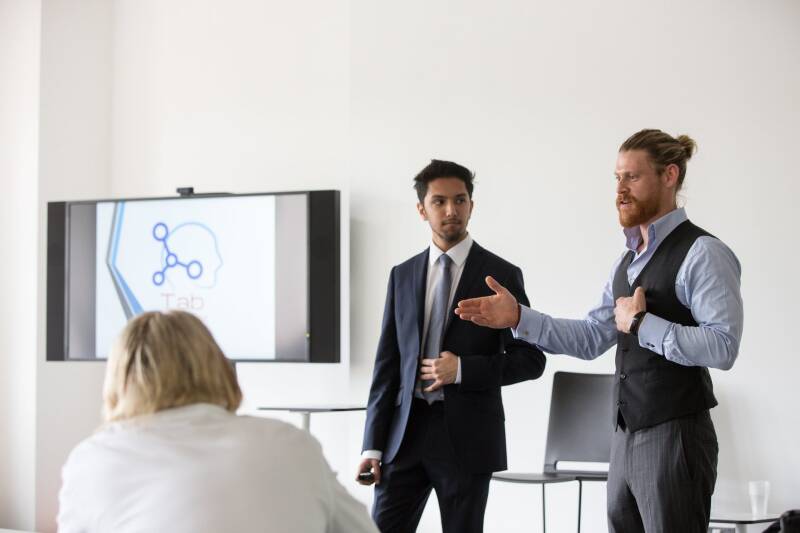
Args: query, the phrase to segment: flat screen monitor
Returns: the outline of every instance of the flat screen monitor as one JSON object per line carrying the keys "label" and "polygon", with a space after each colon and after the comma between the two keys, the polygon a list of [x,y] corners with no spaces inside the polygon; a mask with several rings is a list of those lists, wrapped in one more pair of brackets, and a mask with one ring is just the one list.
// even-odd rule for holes
{"label": "flat screen monitor", "polygon": [[179,309],[198,315],[209,328],[225,354],[234,361],[339,362],[340,330],[339,191],[310,191],[286,193],[191,195],[186,197],[59,202],[48,203],[47,360],[73,361],[106,359],[114,340],[129,319],[145,311]]}

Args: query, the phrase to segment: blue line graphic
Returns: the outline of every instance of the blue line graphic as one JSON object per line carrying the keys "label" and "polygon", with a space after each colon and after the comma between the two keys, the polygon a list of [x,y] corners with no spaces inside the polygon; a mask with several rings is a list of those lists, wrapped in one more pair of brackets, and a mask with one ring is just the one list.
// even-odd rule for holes
{"label": "blue line graphic", "polygon": [[186,263],[181,261],[176,253],[171,250],[168,243],[169,237],[183,227],[192,226],[196,226],[205,230],[213,239],[215,251],[219,260],[219,265],[214,269],[213,276],[213,282],[206,287],[212,287],[216,285],[217,274],[223,263],[219,250],[217,238],[213,231],[205,225],[197,222],[188,222],[180,224],[170,231],[169,227],[163,222],[158,222],[153,226],[152,233],[153,238],[161,243],[163,247],[162,254],[162,268],[152,274],[152,281],[154,285],[159,286],[163,285],[166,280],[167,271],[172,268],[182,267],[190,279],[197,280],[203,275],[204,269],[203,263],[196,259],[194,259]]}
{"label": "blue line graphic", "polygon": [[118,251],[121,229],[125,207],[125,202],[119,202],[118,207],[117,216],[115,222],[115,230],[112,241],[112,247],[111,268],[118,285],[124,293],[133,313],[138,314],[143,312],[142,307],[128,285],[126,281],[119,271],[116,265],[116,260]]}

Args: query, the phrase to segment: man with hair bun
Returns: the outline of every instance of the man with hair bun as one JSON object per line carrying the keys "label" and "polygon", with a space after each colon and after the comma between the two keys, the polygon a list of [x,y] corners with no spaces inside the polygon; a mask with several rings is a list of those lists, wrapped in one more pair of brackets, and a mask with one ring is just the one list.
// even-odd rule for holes
{"label": "man with hair bun", "polygon": [[659,130],[647,129],[635,133],[620,146],[616,166],[616,206],[626,239],[626,249],[615,263],[602,294],[601,303],[580,320],[554,318],[518,303],[510,292],[490,277],[486,282],[495,295],[461,301],[456,312],[462,319],[493,328],[512,328],[513,337],[536,344],[546,352],[567,354],[590,361],[616,344],[613,433],[607,495],[609,531],[613,533],[706,532],[710,516],[710,502],[716,479],[718,444],[709,410],[717,405],[708,368],[730,370],[738,354],[743,324],[743,307],[740,292],[740,262],[723,242],[690,222],[683,208],[677,208],[676,195],[684,183],[687,162],[696,150],[696,143],[685,134],[675,138]]}

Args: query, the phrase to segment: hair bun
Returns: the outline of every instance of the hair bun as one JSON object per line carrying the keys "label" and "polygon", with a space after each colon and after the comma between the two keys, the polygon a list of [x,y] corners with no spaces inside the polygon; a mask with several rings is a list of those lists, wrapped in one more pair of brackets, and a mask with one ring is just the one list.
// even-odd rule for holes
{"label": "hair bun", "polygon": [[691,158],[693,154],[697,151],[697,145],[695,141],[687,135],[679,135],[676,139],[678,143],[682,146],[686,155],[687,160]]}

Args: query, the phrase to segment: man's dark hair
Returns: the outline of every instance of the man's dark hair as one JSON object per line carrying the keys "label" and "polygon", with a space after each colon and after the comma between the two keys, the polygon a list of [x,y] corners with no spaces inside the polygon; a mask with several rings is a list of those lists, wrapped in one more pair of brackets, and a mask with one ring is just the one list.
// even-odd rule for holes
{"label": "man's dark hair", "polygon": [[430,163],[417,174],[414,179],[414,186],[420,203],[424,203],[423,202],[428,190],[428,184],[432,181],[439,178],[455,178],[461,180],[465,185],[470,199],[472,199],[474,174],[467,168],[454,162],[432,159]]}

